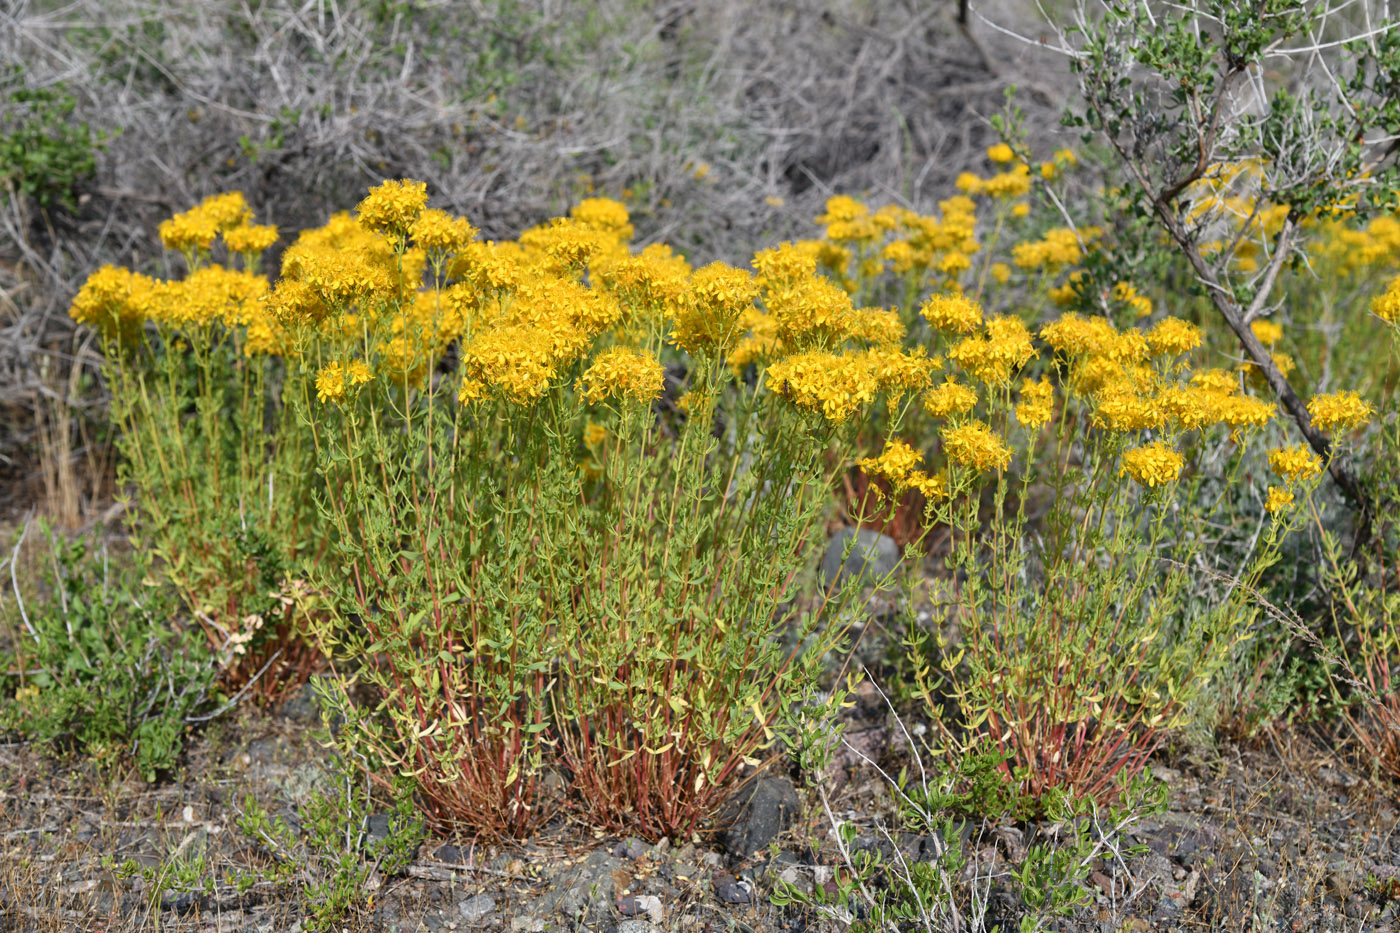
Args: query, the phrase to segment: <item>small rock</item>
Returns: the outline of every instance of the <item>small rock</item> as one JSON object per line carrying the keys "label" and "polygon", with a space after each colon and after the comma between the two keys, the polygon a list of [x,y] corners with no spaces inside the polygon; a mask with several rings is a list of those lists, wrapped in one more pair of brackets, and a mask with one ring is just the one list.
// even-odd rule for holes
{"label": "small rock", "polygon": [[370,815],[366,825],[366,833],[370,839],[379,840],[387,838],[390,833],[390,819],[388,814],[381,813]]}
{"label": "small rock", "polygon": [[658,923],[664,919],[663,905],[659,897],[652,895],[628,895],[618,899],[617,908],[620,915],[624,917],[637,917],[646,916],[649,920]]}
{"label": "small rock", "polygon": [[443,862],[451,864],[459,864],[463,862],[460,849],[457,845],[447,844],[440,847],[435,854],[436,859]]}
{"label": "small rock", "polygon": [[511,920],[511,929],[512,933],[543,933],[545,926],[544,920],[535,917],[517,916]]}
{"label": "small rock", "polygon": [[812,867],[813,882],[818,885],[824,885],[833,878],[833,867],[824,865],[818,865]]}
{"label": "small rock", "polygon": [[728,826],[721,839],[724,848],[732,855],[747,856],[767,847],[769,843],[790,826],[800,812],[800,800],[791,781],[783,777],[763,776],[752,783],[746,794],[742,790],[721,818],[721,823]]}
{"label": "small rock", "polygon": [[659,933],[659,928],[652,923],[647,921],[634,918],[629,918],[621,921],[616,928],[616,933]]}
{"label": "small rock", "polygon": [[627,880],[622,862],[605,850],[599,849],[589,854],[583,863],[575,868],[562,871],[557,887],[533,902],[532,911],[535,915],[548,917],[557,913],[579,921],[599,921],[610,913],[616,902],[616,893],[620,885],[619,880]]}
{"label": "small rock", "polygon": [[490,897],[481,893],[462,902],[458,906],[458,913],[465,920],[470,923],[478,922],[495,911],[496,907],[495,901]]}
{"label": "small rock", "polygon": [[644,857],[648,851],[647,845],[641,840],[634,837],[630,837],[616,845],[611,853],[615,856],[634,860]]}
{"label": "small rock", "polygon": [[[904,554],[895,540],[871,529],[844,528],[835,534],[828,545],[821,564],[821,577],[824,585],[830,585],[833,580],[841,580],[848,576],[863,577],[867,583],[886,577],[898,564]],[[850,554],[844,553],[853,536],[856,540],[850,547]]]}
{"label": "small rock", "polygon": [[727,904],[740,905],[753,903],[753,891],[752,886],[748,881],[728,882],[718,885],[716,893],[720,901]]}

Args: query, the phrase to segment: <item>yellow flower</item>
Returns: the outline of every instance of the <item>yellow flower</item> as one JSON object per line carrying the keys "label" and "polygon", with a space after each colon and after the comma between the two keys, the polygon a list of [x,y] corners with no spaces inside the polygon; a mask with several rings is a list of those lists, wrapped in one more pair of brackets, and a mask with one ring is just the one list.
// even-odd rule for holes
{"label": "yellow flower", "polygon": [[1297,445],[1292,447],[1272,449],[1268,455],[1269,468],[1291,484],[1299,480],[1307,480],[1320,475],[1323,465],[1320,458],[1304,445]]}
{"label": "yellow flower", "polygon": [[955,181],[955,187],[960,191],[968,195],[975,195],[981,192],[983,184],[983,179],[975,174],[966,171],[959,174]]}
{"label": "yellow flower", "polygon": [[1111,323],[1101,317],[1087,318],[1074,311],[1063,315],[1057,320],[1041,328],[1040,335],[1050,346],[1063,355],[1072,356],[1098,352],[1118,333]]}
{"label": "yellow flower", "polygon": [[941,474],[930,476],[925,471],[915,470],[908,475],[907,482],[909,487],[916,490],[929,500],[946,497],[948,493],[946,478]]}
{"label": "yellow flower", "polygon": [[1054,407],[1054,389],[1047,377],[1042,377],[1039,382],[1024,380],[1022,384],[1021,402],[1015,406],[1015,412],[1018,422],[1033,430],[1041,428],[1052,419]]}
{"label": "yellow flower", "polygon": [[1025,202],[1019,202],[1012,207],[1012,215],[1017,218],[1024,218],[1028,216],[1030,212],[1030,206]]}
{"label": "yellow flower", "polygon": [[434,251],[457,251],[475,237],[477,232],[466,219],[453,217],[444,211],[436,209],[425,209],[413,220],[409,227],[409,233],[415,245],[425,250]]}
{"label": "yellow flower", "polygon": [[407,179],[397,181],[388,180],[370,189],[368,196],[361,201],[357,207],[359,223],[368,229],[381,232],[401,243],[427,203],[426,183]]}
{"label": "yellow flower", "polygon": [[246,224],[223,231],[223,238],[226,246],[231,252],[246,253],[260,253],[273,245],[278,237],[277,227],[272,225],[250,225]]}
{"label": "yellow flower", "polygon": [[983,321],[983,311],[977,302],[959,291],[931,296],[920,309],[920,314],[934,327],[940,330],[962,334],[972,333]]}
{"label": "yellow flower", "polygon": [[1093,418],[1095,425],[1121,432],[1163,427],[1168,412],[1150,396],[1142,394],[1130,380],[1120,379],[1102,387],[1096,395],[1097,403]]}
{"label": "yellow flower", "polygon": [[1154,443],[1128,451],[1124,455],[1119,475],[1128,475],[1140,484],[1152,488],[1178,479],[1184,463],[1180,454],[1160,442]]}
{"label": "yellow flower", "polygon": [[1011,267],[1007,264],[1003,262],[992,263],[989,271],[994,281],[999,285],[1004,285],[1009,279],[1011,275]]}
{"label": "yellow flower", "polygon": [[786,398],[800,409],[821,415],[832,424],[841,424],[863,405],[869,403],[883,387],[876,366],[869,353],[852,353],[838,354],[822,351],[793,354],[775,362],[767,368],[766,383],[769,389]]}
{"label": "yellow flower", "polygon": [[1390,280],[1385,292],[1372,300],[1371,307],[1372,312],[1385,321],[1391,324],[1400,324],[1400,276]]}
{"label": "yellow flower", "polygon": [[570,216],[581,224],[603,233],[619,242],[626,243],[632,239],[633,229],[627,207],[622,203],[610,198],[585,198],[570,211]]}
{"label": "yellow flower", "polygon": [[339,402],[346,396],[345,373],[339,362],[335,361],[318,371],[315,381],[315,385],[319,402]]}
{"label": "yellow flower", "polygon": [[1344,391],[1338,393],[1318,395],[1309,400],[1307,407],[1310,416],[1315,424],[1324,431],[1338,429],[1349,431],[1366,423],[1374,411],[1355,391]]}
{"label": "yellow flower", "polygon": [[989,147],[986,153],[988,159],[995,163],[1007,163],[1013,160],[1015,156],[1014,151],[1009,145],[1003,142]]}
{"label": "yellow flower", "polygon": [[366,384],[373,380],[373,373],[363,360],[355,359],[350,362],[347,368],[347,372],[352,385],[355,386]]}
{"label": "yellow flower", "polygon": [[1236,429],[1244,427],[1262,427],[1273,417],[1275,406],[1246,395],[1221,395],[1217,402],[1217,417],[1220,422]]}
{"label": "yellow flower", "polygon": [[858,466],[868,477],[883,479],[889,484],[893,492],[897,496],[908,487],[910,473],[922,463],[922,455],[908,444],[898,439],[890,439],[880,457],[860,459]]}
{"label": "yellow flower", "polygon": [[620,347],[607,350],[597,356],[592,364],[576,382],[576,389],[589,404],[596,404],[610,396],[621,400],[626,399],[641,403],[649,403],[661,394],[663,386],[663,371],[658,359],[648,354]]}
{"label": "yellow flower", "polygon": [[946,419],[951,416],[968,414],[977,404],[976,391],[949,378],[941,385],[926,392],[924,398],[924,408],[933,417]]}
{"label": "yellow flower", "polygon": [[1013,452],[984,422],[972,421],[964,425],[942,431],[945,453],[952,462],[970,466],[979,471],[991,469],[1002,470],[1009,465]]}
{"label": "yellow flower", "polygon": [[1294,502],[1294,493],[1287,488],[1270,485],[1264,507],[1272,515],[1284,510]]}
{"label": "yellow flower", "polygon": [[848,336],[855,317],[855,311],[849,293],[828,279],[816,276],[809,276],[804,278],[771,287],[764,295],[765,303],[777,326],[777,336],[787,344],[798,349],[834,347]]}
{"label": "yellow flower", "polygon": [[1133,310],[1135,317],[1140,319],[1151,315],[1153,309],[1150,298],[1141,295],[1131,283],[1119,282],[1114,285],[1113,295],[1114,300],[1124,303]]}
{"label": "yellow flower", "polygon": [[1006,172],[1000,173],[985,181],[982,186],[982,191],[990,196],[1001,199],[1012,199],[1022,197],[1029,193],[1031,186],[1030,168],[1024,164],[1017,164]]}
{"label": "yellow flower", "polygon": [[1166,356],[1174,356],[1186,353],[1199,347],[1202,342],[1201,332],[1194,324],[1175,317],[1167,317],[1158,322],[1145,334],[1148,344],[1154,354]]}
{"label": "yellow flower", "polygon": [[157,285],[153,279],[127,269],[110,265],[103,265],[87,279],[72,303],[69,314],[75,321],[95,327],[105,335],[129,334],[138,329],[152,313]]}
{"label": "yellow flower", "polygon": [[1280,341],[1283,336],[1283,327],[1275,322],[1267,320],[1256,320],[1250,324],[1251,330],[1256,338],[1267,347],[1272,346]]}
{"label": "yellow flower", "polygon": [[692,275],[685,291],[677,305],[672,340],[679,348],[692,353],[725,353],[732,347],[740,335],[738,323],[744,311],[751,308],[759,290],[750,273],[717,261],[699,269]]}
{"label": "yellow flower", "polygon": [[584,445],[589,448],[596,448],[602,445],[608,436],[608,432],[606,427],[596,422],[588,421],[585,427],[582,438]]}
{"label": "yellow flower", "polygon": [[986,320],[984,334],[962,340],[948,352],[948,357],[983,383],[994,385],[1005,383],[1014,371],[1036,356],[1028,330],[1018,318],[1003,316]]}

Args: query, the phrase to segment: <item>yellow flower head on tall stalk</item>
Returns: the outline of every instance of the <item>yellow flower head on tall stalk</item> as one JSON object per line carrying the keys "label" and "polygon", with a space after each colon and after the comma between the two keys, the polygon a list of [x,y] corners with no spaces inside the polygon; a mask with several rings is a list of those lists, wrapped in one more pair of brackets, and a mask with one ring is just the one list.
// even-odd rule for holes
{"label": "yellow flower head on tall stalk", "polygon": [[553,335],[542,328],[525,325],[510,325],[486,330],[474,336],[463,349],[464,379],[462,392],[470,396],[466,401],[474,401],[489,387],[511,402],[523,404],[536,400],[546,393],[557,374],[559,359]]}
{"label": "yellow flower head on tall stalk", "polygon": [[965,171],[957,176],[954,184],[957,189],[967,195],[976,195],[981,193],[984,182],[982,178],[974,173]]}
{"label": "yellow flower head on tall stalk", "polygon": [[1053,322],[1042,327],[1040,331],[1041,338],[1064,357],[1073,357],[1100,352],[1118,333],[1110,322],[1101,317],[1087,318],[1075,312],[1068,312]]}
{"label": "yellow flower head on tall stalk", "polygon": [[1240,390],[1239,377],[1226,370],[1214,368],[1213,369],[1197,370],[1191,375],[1190,382],[1192,386],[1208,391],[1228,395],[1238,394]]}
{"label": "yellow flower head on tall stalk", "polygon": [[1140,319],[1150,316],[1153,310],[1151,299],[1139,293],[1134,284],[1127,282],[1117,282],[1112,291],[1112,297],[1114,301],[1124,304],[1133,313],[1134,317]]}
{"label": "yellow flower head on tall stalk", "polygon": [[1314,424],[1323,430],[1333,430],[1350,431],[1367,423],[1375,410],[1354,391],[1344,391],[1337,393],[1318,395],[1308,401],[1307,409]]}
{"label": "yellow flower head on tall stalk", "polygon": [[597,404],[607,397],[647,404],[659,396],[663,387],[663,370],[659,361],[649,354],[615,346],[599,354],[577,382],[576,389],[588,404]]}
{"label": "yellow flower head on tall stalk", "polygon": [[933,417],[942,419],[969,414],[977,404],[978,396],[974,389],[949,378],[940,385],[927,391],[924,396],[923,403],[925,410]]}
{"label": "yellow flower head on tall stalk", "polygon": [[1294,501],[1295,497],[1292,491],[1284,487],[1269,486],[1264,507],[1269,514],[1276,514],[1287,509]]}
{"label": "yellow flower head on tall stalk", "polygon": [[251,218],[251,211],[242,192],[232,191],[206,197],[196,209],[207,217],[220,231],[227,231],[246,223]]}
{"label": "yellow flower head on tall stalk", "polygon": [[276,243],[279,231],[275,225],[263,225],[243,224],[224,231],[223,236],[225,245],[229,251],[246,254],[259,254]]}
{"label": "yellow flower head on tall stalk", "polygon": [[799,409],[820,415],[833,424],[843,423],[856,411],[873,400],[882,387],[876,367],[868,353],[848,353],[838,354],[825,351],[812,351],[790,355],[771,364],[766,372],[766,385],[771,390],[787,399]]}
{"label": "yellow flower head on tall stalk", "polygon": [[571,218],[556,218],[548,222],[522,232],[517,240],[537,265],[556,275],[573,277],[580,273],[591,257],[605,250],[611,239],[596,229]]}
{"label": "yellow flower head on tall stalk", "polygon": [[425,208],[427,201],[426,183],[408,179],[388,180],[370,189],[367,197],[362,200],[356,208],[359,223],[367,229],[382,233],[397,244],[402,244],[409,233],[411,226]]}
{"label": "yellow flower head on tall stalk", "polygon": [[318,401],[322,403],[338,403],[346,397],[346,374],[339,361],[333,361],[318,372],[315,379]]}
{"label": "yellow flower head on tall stalk", "polygon": [[891,438],[880,456],[860,460],[857,465],[871,479],[883,479],[889,484],[896,497],[908,487],[910,474],[923,462],[922,455],[906,442]]}
{"label": "yellow flower head on tall stalk", "polygon": [[1126,379],[1119,379],[1105,385],[1096,394],[1096,406],[1093,417],[1094,425],[1114,431],[1125,432],[1164,427],[1168,412],[1150,395],[1142,393],[1137,385]]}
{"label": "yellow flower head on tall stalk", "polygon": [[1256,338],[1267,347],[1271,347],[1282,340],[1284,332],[1282,326],[1274,321],[1264,320],[1256,320],[1250,324],[1250,328]]}
{"label": "yellow flower head on tall stalk", "polygon": [[951,462],[970,467],[980,472],[994,469],[1000,471],[1009,465],[1013,453],[1006,443],[983,422],[974,420],[963,425],[945,429],[941,434],[944,444],[944,451]]}
{"label": "yellow flower head on tall stalk", "polygon": [[1003,316],[986,320],[984,334],[964,339],[948,351],[948,357],[980,381],[988,385],[998,385],[1006,383],[1015,371],[1037,355],[1026,327],[1018,318]]}
{"label": "yellow flower head on tall stalk", "polygon": [[168,249],[184,252],[191,251],[205,252],[209,250],[219,233],[219,227],[212,217],[196,209],[178,214],[160,223],[158,232],[164,246]]}
{"label": "yellow flower head on tall stalk", "polygon": [[1140,484],[1150,488],[1176,481],[1179,477],[1184,464],[1183,458],[1179,453],[1159,441],[1124,453],[1119,475],[1127,475]]}
{"label": "yellow flower head on tall stalk", "polygon": [[108,264],[103,266],[89,276],[70,306],[70,315],[75,321],[94,327],[108,337],[121,333],[130,333],[138,329],[150,315],[157,282],[151,278],[124,268]]}
{"label": "yellow flower head on tall stalk", "polygon": [[757,284],[764,289],[781,288],[816,276],[817,258],[815,252],[808,247],[790,242],[783,242],[777,246],[761,250],[754,255],[751,263],[756,273]]}
{"label": "yellow flower head on tall stalk", "polygon": [[750,363],[760,362],[765,363],[780,356],[785,350],[785,345],[778,335],[777,320],[756,308],[745,311],[741,316],[740,327],[747,331],[725,358],[736,379]]}
{"label": "yellow flower head on tall stalk", "polygon": [[268,294],[268,282],[263,277],[217,265],[206,265],[194,271],[183,280],[159,283],[153,293],[150,315],[153,320],[176,327],[203,327],[218,323],[228,326],[247,325],[252,315],[254,306]]}
{"label": "yellow flower head on tall stalk", "polygon": [[1394,325],[1400,325],[1400,275],[1390,280],[1384,293],[1373,298],[1371,305],[1372,312],[1388,323]]}
{"label": "yellow flower head on tall stalk", "polygon": [[1016,164],[1006,171],[995,175],[985,180],[982,186],[982,192],[994,198],[1012,200],[1026,196],[1031,190],[1032,181],[1029,166],[1022,164]]}
{"label": "yellow flower head on tall stalk", "polygon": [[893,346],[901,344],[907,332],[897,310],[870,307],[856,309],[849,321],[848,326],[849,335],[852,339],[861,340],[873,346]]}
{"label": "yellow flower head on tall stalk", "polygon": [[1181,431],[1198,430],[1217,421],[1221,393],[1194,386],[1171,385],[1162,388],[1156,395],[1155,402],[1163,411],[1167,419]]}
{"label": "yellow flower head on tall stalk", "polygon": [[430,253],[443,254],[457,251],[477,236],[477,231],[465,218],[453,217],[444,211],[436,209],[425,209],[414,219],[409,228],[409,233],[414,245]]}
{"label": "yellow flower head on tall stalk", "polygon": [[986,152],[987,158],[994,163],[1002,164],[1011,162],[1015,157],[1015,153],[1011,146],[1003,142],[990,146]]}
{"label": "yellow flower head on tall stalk", "polygon": [[1274,416],[1275,406],[1250,396],[1236,394],[1219,396],[1217,403],[1217,418],[1220,423],[1227,425],[1237,431],[1244,428],[1264,426]]}
{"label": "yellow flower head on tall stalk", "polygon": [[849,293],[824,277],[811,276],[767,289],[763,301],[777,324],[779,338],[796,349],[833,348],[850,336],[855,312]]}
{"label": "yellow flower head on tall stalk", "polygon": [[626,243],[631,240],[634,232],[627,207],[621,202],[608,198],[595,197],[583,199],[570,212],[570,217],[581,225],[592,229],[620,243]]}
{"label": "yellow flower head on tall stalk", "polygon": [[283,276],[300,282],[313,291],[327,309],[344,311],[360,303],[369,303],[391,297],[397,288],[391,276],[372,254],[356,249],[337,249],[309,247],[299,244],[289,249],[283,260]]}
{"label": "yellow flower head on tall stalk", "polygon": [[672,338],[675,344],[688,353],[723,354],[733,347],[740,335],[739,322],[744,312],[752,307],[759,291],[750,273],[717,261],[700,269],[692,275],[685,292],[677,303]]}
{"label": "yellow flower head on tall stalk", "polygon": [[867,350],[863,355],[871,367],[882,390],[889,392],[893,395],[901,395],[907,392],[916,392],[926,388],[930,385],[935,363],[926,353],[922,347],[915,347],[906,351],[894,346],[886,345]]}
{"label": "yellow flower head on tall stalk", "polygon": [[1019,423],[1032,430],[1037,430],[1050,422],[1053,416],[1054,406],[1054,391],[1053,386],[1047,377],[1043,377],[1037,382],[1023,380],[1020,401],[1015,407],[1015,414]]}
{"label": "yellow flower head on tall stalk", "polygon": [[591,272],[603,286],[618,296],[631,312],[638,313],[647,318],[655,318],[662,310],[678,301],[684,292],[691,270],[684,258],[677,255],[666,244],[651,244],[635,255],[620,256],[590,267]]}
{"label": "yellow flower head on tall stalk", "polygon": [[471,240],[459,249],[453,261],[449,266],[449,275],[481,294],[492,294],[514,290],[526,276],[519,261],[518,250],[514,244],[501,244]]}
{"label": "yellow flower head on tall stalk", "polygon": [[1196,325],[1177,317],[1167,317],[1157,322],[1146,334],[1146,340],[1153,354],[1159,356],[1173,357],[1188,353],[1202,345],[1202,336],[1200,330]]}
{"label": "yellow flower head on tall stalk", "polygon": [[983,310],[977,302],[960,291],[931,296],[920,309],[920,313],[930,325],[939,330],[959,334],[971,334],[982,322],[984,317]]}
{"label": "yellow flower head on tall stalk", "polygon": [[1272,449],[1268,454],[1269,468],[1291,485],[1300,480],[1309,480],[1321,474],[1323,467],[1321,459],[1306,446],[1301,444],[1290,447]]}
{"label": "yellow flower head on tall stalk", "polygon": [[1040,240],[1017,243],[1012,249],[1013,263],[1020,268],[1042,268],[1052,270],[1078,264],[1084,256],[1080,245],[1081,237],[1087,245],[1102,232],[1097,228],[1083,228],[1077,233],[1071,228],[1055,228],[1046,232]]}

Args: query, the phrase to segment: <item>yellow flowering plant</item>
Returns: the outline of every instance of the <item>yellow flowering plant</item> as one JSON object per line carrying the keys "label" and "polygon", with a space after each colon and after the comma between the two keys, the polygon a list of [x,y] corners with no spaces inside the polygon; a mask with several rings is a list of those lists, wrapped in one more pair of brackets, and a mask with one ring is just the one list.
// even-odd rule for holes
{"label": "yellow flowering plant", "polygon": [[294,615],[295,564],[301,554],[316,552],[319,540],[308,481],[314,469],[305,433],[266,401],[278,392],[287,372],[275,355],[281,330],[267,309],[269,282],[258,271],[259,255],[276,241],[276,228],[251,223],[252,215],[241,193],[215,195],[160,225],[163,244],[181,254],[184,276],[160,279],[107,265],[88,278],[73,301],[70,314],[102,335],[123,480],[135,489],[139,532],[150,553],[157,556],[222,665],[227,686],[238,690],[251,683],[257,695],[273,697],[304,681],[318,657],[301,636]]}

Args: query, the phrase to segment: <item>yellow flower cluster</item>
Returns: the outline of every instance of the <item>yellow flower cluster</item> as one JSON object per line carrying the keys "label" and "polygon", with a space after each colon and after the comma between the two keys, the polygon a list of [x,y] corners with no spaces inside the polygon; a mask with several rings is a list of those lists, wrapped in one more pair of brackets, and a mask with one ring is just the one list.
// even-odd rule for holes
{"label": "yellow flower cluster", "polygon": [[902,393],[921,381],[926,384],[931,367],[930,361],[920,354],[903,354],[896,350],[877,349],[837,354],[827,351],[810,351],[791,354],[771,364],[767,370],[766,383],[769,389],[786,398],[799,408],[820,415],[833,424],[840,424],[883,391]]}
{"label": "yellow flower cluster", "polygon": [[1042,377],[1037,383],[1027,380],[1023,381],[1020,401],[1015,408],[1015,413],[1019,423],[1032,430],[1038,429],[1049,423],[1053,416],[1054,406],[1054,389],[1048,378]]}
{"label": "yellow flower cluster", "polygon": [[1264,508],[1271,514],[1276,514],[1288,508],[1294,501],[1295,497],[1292,491],[1284,487],[1269,486],[1267,492]]}
{"label": "yellow flower cluster", "polygon": [[949,350],[948,357],[978,380],[988,385],[1000,385],[1008,381],[1012,373],[1038,355],[1032,344],[1030,332],[1019,318],[1003,316],[989,319],[983,324],[983,333],[964,339]]}
{"label": "yellow flower cluster", "polygon": [[139,328],[150,315],[152,310],[155,282],[148,277],[130,270],[105,264],[89,276],[72,302],[69,313],[75,321],[94,327],[109,338],[129,335]]}
{"label": "yellow flower cluster", "polygon": [[356,209],[360,223],[367,229],[382,233],[397,243],[402,243],[419,214],[425,209],[427,201],[426,183],[407,179],[397,180],[387,180],[370,190],[368,195],[359,204]]}
{"label": "yellow flower cluster", "polygon": [[1079,263],[1084,256],[1079,241],[1089,244],[1102,233],[1098,227],[1082,228],[1078,233],[1068,228],[1054,228],[1046,232],[1040,240],[1017,243],[1012,250],[1013,262],[1017,267],[1054,270]]}
{"label": "yellow flower cluster", "polygon": [[978,471],[1003,470],[1009,465],[1013,453],[1006,443],[983,422],[974,420],[962,425],[945,429],[941,434],[946,455],[951,462],[970,467]]}
{"label": "yellow flower cluster", "polygon": [[1318,395],[1309,400],[1307,404],[1308,413],[1315,425],[1323,430],[1333,430],[1350,431],[1368,422],[1374,411],[1355,391],[1344,391],[1338,393]]}
{"label": "yellow flower cluster", "polygon": [[408,227],[409,236],[417,247],[430,252],[456,252],[476,237],[477,231],[466,219],[453,217],[444,211],[436,209],[423,209]]}
{"label": "yellow flower cluster", "polygon": [[1202,345],[1202,334],[1197,326],[1179,318],[1167,317],[1156,323],[1146,334],[1146,340],[1153,353],[1164,356],[1176,356],[1188,353]]}
{"label": "yellow flower cluster", "polygon": [[943,384],[926,392],[923,399],[924,409],[933,417],[943,419],[967,414],[976,406],[978,398],[975,390],[965,385],[958,383],[950,377]]}
{"label": "yellow flower cluster", "polygon": [[1183,458],[1179,453],[1159,441],[1148,445],[1130,450],[1124,453],[1119,475],[1127,475],[1140,484],[1150,488],[1176,481],[1179,477],[1184,464]]}
{"label": "yellow flower cluster", "polygon": [[276,242],[278,235],[277,227],[272,225],[243,224],[223,231],[224,243],[229,251],[246,254],[258,254],[269,248]]}
{"label": "yellow flower cluster", "polygon": [[1400,275],[1390,280],[1385,291],[1373,299],[1371,305],[1372,312],[1386,322],[1393,325],[1400,325]]}
{"label": "yellow flower cluster", "polygon": [[663,387],[663,371],[658,359],[648,354],[616,346],[601,353],[579,379],[576,388],[587,403],[596,404],[608,397],[648,404],[659,396]]}
{"label": "yellow flower cluster", "polygon": [[1290,485],[1300,480],[1308,480],[1320,475],[1323,467],[1321,459],[1307,447],[1303,445],[1271,450],[1268,455],[1269,466],[1272,471],[1286,480]]}
{"label": "yellow flower cluster", "polygon": [[246,200],[240,191],[209,196],[192,209],[175,215],[159,225],[158,232],[164,246],[169,250],[207,252],[215,239],[221,232],[230,231],[242,225],[250,215]]}
{"label": "yellow flower cluster", "polygon": [[744,312],[752,308],[759,289],[749,273],[717,261],[694,272],[677,306],[672,337],[675,344],[687,352],[705,354],[722,354],[728,351],[740,337],[739,322]]}
{"label": "yellow flower cluster", "polygon": [[931,296],[920,309],[920,313],[934,328],[952,333],[963,334],[970,334],[982,323],[984,315],[982,309],[978,303],[960,292]]}
{"label": "yellow flower cluster", "polygon": [[[881,456],[860,460],[858,465],[865,474],[873,479],[882,479],[889,485],[892,496],[899,499],[907,489],[914,489],[930,500],[947,496],[947,485],[942,476],[931,476],[923,470],[917,469],[923,462],[923,456],[904,441],[893,439],[888,441]],[[877,495],[883,498],[885,493],[877,488]]]}

